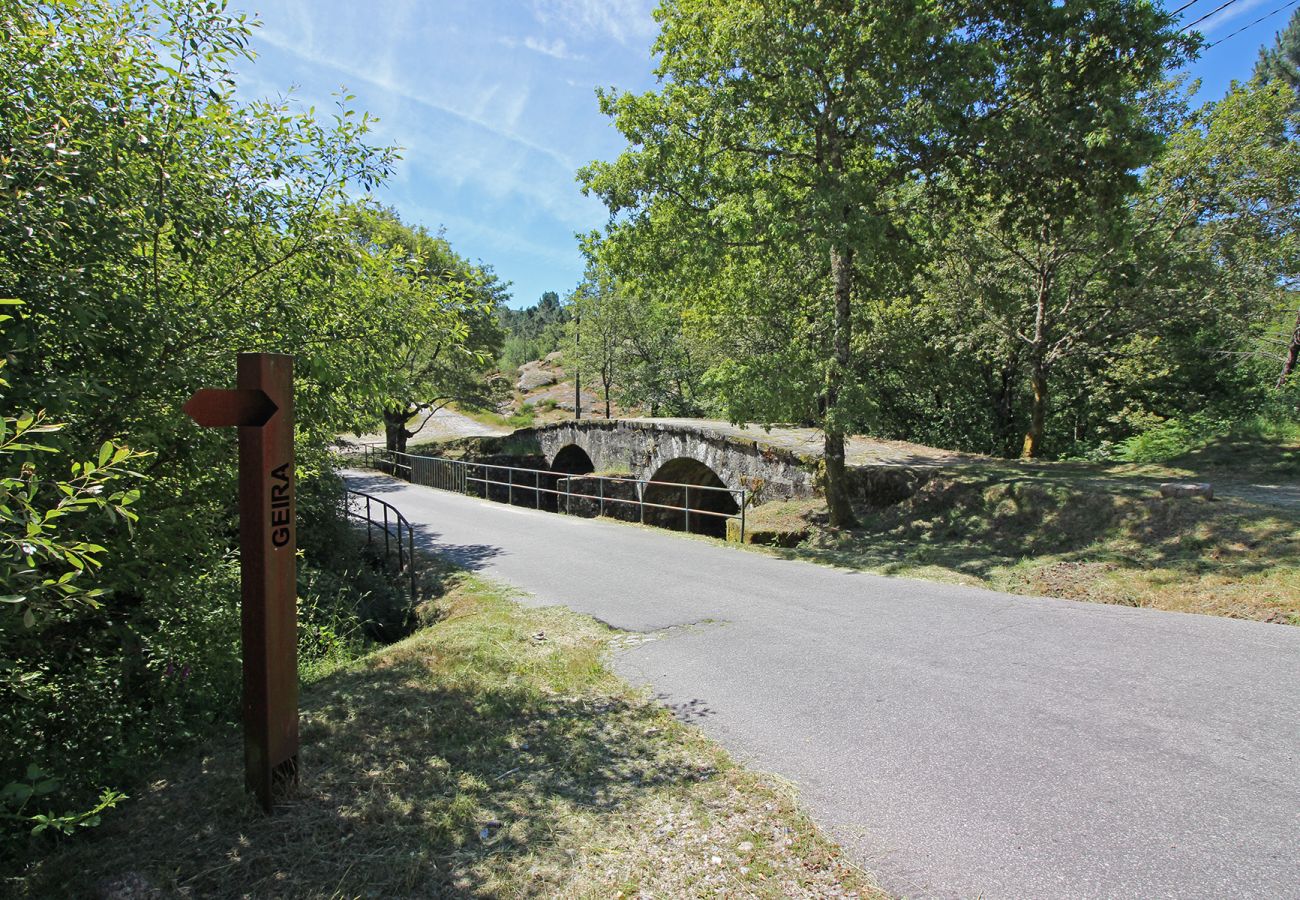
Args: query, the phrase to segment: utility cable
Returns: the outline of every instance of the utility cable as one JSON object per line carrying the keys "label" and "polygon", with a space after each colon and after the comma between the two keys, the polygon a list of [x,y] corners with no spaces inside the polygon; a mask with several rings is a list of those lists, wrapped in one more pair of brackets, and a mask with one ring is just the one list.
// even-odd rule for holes
{"label": "utility cable", "polygon": [[1181,6],[1169,13],[1168,14],[1171,18],[1181,13],[1201,0],[1190,0]]}
{"label": "utility cable", "polygon": [[1206,45],[1205,49],[1210,49],[1239,34],[1275,15],[1300,3],[1300,0],[1291,0],[1291,2],[1279,7],[1223,37],[1213,42]]}
{"label": "utility cable", "polygon": [[1214,9],[1180,28],[1181,31],[1186,31],[1209,18],[1241,1],[1239,0],[1228,0]]}

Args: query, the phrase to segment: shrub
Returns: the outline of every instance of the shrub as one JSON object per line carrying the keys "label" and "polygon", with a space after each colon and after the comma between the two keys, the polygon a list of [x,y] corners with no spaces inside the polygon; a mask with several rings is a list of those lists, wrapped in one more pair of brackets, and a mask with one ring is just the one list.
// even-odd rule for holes
{"label": "shrub", "polygon": [[1163,463],[1205,446],[1233,430],[1231,424],[1204,414],[1196,414],[1182,419],[1171,418],[1118,442],[1112,452],[1114,460],[1136,463]]}

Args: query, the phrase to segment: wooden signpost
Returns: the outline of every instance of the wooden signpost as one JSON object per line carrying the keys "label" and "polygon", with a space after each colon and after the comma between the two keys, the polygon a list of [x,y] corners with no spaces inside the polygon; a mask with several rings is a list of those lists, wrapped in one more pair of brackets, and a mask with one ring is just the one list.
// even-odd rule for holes
{"label": "wooden signpost", "polygon": [[296,568],[296,522],[294,473],[292,356],[267,353],[241,353],[238,358],[237,385],[235,390],[203,389],[192,395],[183,410],[202,427],[239,427],[239,476],[242,604],[243,701],[246,785],[268,813],[272,808],[275,785],[297,781],[298,755]]}

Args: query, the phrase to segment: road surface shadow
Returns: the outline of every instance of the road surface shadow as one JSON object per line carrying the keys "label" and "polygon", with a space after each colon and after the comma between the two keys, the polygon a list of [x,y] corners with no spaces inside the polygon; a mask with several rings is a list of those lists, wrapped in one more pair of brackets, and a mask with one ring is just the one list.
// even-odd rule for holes
{"label": "road surface shadow", "polygon": [[[443,535],[428,526],[411,522],[414,547],[421,552],[437,555],[463,568],[475,571],[482,570],[490,560],[504,553],[504,549],[499,546],[488,544],[456,544],[441,540]],[[349,469],[346,473],[346,482],[348,489],[377,497],[400,493],[409,483],[381,474],[370,474]],[[354,515],[362,515],[358,526],[365,529],[364,506],[355,504],[350,504]],[[405,516],[410,516],[399,499],[391,497],[384,499]],[[381,509],[372,509],[371,514],[377,525],[383,521]],[[377,539],[382,543],[383,537],[381,524]]]}
{"label": "road surface shadow", "polygon": [[417,550],[438,555],[461,567],[474,571],[481,571],[489,561],[505,552],[503,548],[488,544],[457,544],[440,541],[441,533],[430,530],[424,526],[413,525],[414,545]]}
{"label": "road surface shadow", "polygon": [[348,470],[345,474],[345,482],[350,489],[374,495],[399,492],[410,483],[399,480],[387,475],[366,473],[358,470]]}
{"label": "road surface shadow", "polygon": [[676,718],[689,724],[696,724],[717,714],[704,701],[698,698],[675,703],[669,702],[669,696],[661,693],[656,695],[655,699],[673,713]]}

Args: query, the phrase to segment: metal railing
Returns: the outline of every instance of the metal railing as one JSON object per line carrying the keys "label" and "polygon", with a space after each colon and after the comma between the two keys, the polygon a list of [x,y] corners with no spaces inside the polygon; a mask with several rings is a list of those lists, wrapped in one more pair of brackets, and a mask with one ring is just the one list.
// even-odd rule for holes
{"label": "metal railing", "polygon": [[[556,511],[571,513],[574,499],[596,501],[598,515],[605,516],[607,505],[620,504],[638,507],[638,520],[644,524],[646,509],[677,511],[683,514],[683,530],[691,532],[692,517],[704,516],[738,520],[741,543],[745,538],[747,508],[751,496],[746,489],[580,473],[570,473],[403,453],[375,445],[364,445],[364,462],[367,467],[386,472],[415,484],[491,499],[494,487],[505,494],[505,502],[516,506],[516,497],[533,497],[533,508],[542,508],[541,496],[550,495],[556,497]],[[697,499],[722,494],[728,495],[737,508],[735,512],[724,512],[691,503],[693,493]],[[648,488],[662,487],[682,492],[682,505],[645,500]],[[605,489],[607,484],[635,484],[635,500]],[[573,490],[573,481],[596,482],[597,494],[584,493]],[[480,492],[471,485],[482,486]]]}
{"label": "metal railing", "polygon": [[398,564],[397,575],[405,573],[409,576],[409,588],[412,605],[417,601],[417,578],[413,539],[414,532],[409,522],[395,506],[379,498],[350,488],[345,488],[343,511],[345,520],[354,519],[365,522],[368,545],[376,542],[375,531],[383,535],[385,565],[390,560],[395,546]]}

